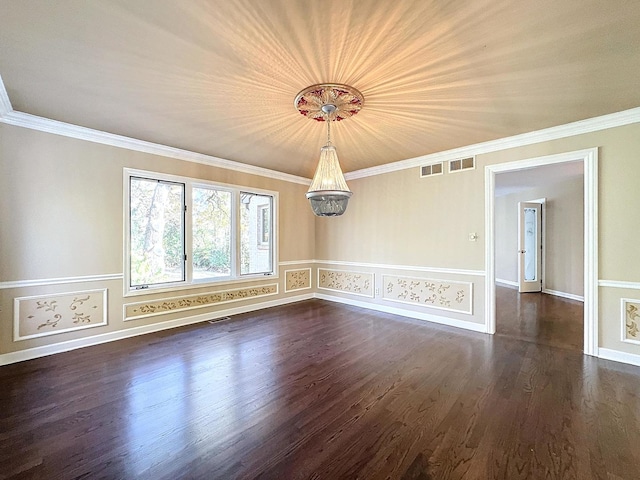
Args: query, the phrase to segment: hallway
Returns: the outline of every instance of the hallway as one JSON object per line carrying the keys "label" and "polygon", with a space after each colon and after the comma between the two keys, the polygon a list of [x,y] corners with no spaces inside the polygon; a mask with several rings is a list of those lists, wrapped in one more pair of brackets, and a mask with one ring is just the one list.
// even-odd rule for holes
{"label": "hallway", "polygon": [[578,301],[541,293],[527,293],[519,294],[517,289],[496,285],[496,335],[503,336],[540,344],[581,351],[583,350],[584,304]]}

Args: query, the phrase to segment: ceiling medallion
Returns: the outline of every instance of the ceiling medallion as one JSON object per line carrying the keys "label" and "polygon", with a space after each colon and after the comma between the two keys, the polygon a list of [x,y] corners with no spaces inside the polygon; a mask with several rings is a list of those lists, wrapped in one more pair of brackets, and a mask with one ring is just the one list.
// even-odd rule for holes
{"label": "ceiling medallion", "polygon": [[[299,92],[295,98],[294,103],[295,108],[303,115],[311,119],[318,121],[334,120],[339,121],[350,117],[358,113],[364,105],[364,97],[358,90],[350,86],[342,84],[317,84],[308,87]],[[337,109],[328,116],[326,112],[322,110],[323,105],[333,104]]]}
{"label": "ceiling medallion", "polygon": [[306,196],[309,201],[315,216],[339,216],[345,212],[352,193],[347,184],[339,164],[336,148],[331,142],[330,129],[331,122],[341,120],[352,117],[360,111],[364,102],[364,97],[358,90],[347,85],[339,84],[316,84],[304,89],[295,97],[294,106],[302,115],[317,121],[325,121],[327,125],[327,143],[322,148],[319,162],[309,189]]}

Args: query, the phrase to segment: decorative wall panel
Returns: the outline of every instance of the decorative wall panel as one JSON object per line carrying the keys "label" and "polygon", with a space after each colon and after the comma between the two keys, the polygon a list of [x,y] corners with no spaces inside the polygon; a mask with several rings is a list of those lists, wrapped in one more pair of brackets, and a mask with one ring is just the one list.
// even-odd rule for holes
{"label": "decorative wall panel", "polygon": [[311,268],[305,268],[307,269],[285,270],[285,292],[307,289],[311,289]]}
{"label": "decorative wall panel", "polygon": [[373,297],[374,287],[374,274],[348,271],[318,268],[318,288],[321,289],[337,291],[345,293]]}
{"label": "decorative wall panel", "polygon": [[622,340],[631,343],[640,344],[640,300],[637,300],[622,298],[622,325],[623,329]]}
{"label": "decorative wall panel", "polygon": [[24,297],[14,298],[14,341],[22,340],[100,326],[107,325],[107,289],[95,290]]}
{"label": "decorative wall panel", "polygon": [[382,298],[391,301],[418,305],[426,307],[459,312],[472,315],[473,295],[473,284],[469,282],[460,282],[427,278],[421,278],[387,275],[383,275]]}
{"label": "decorative wall panel", "polygon": [[278,294],[278,284],[270,284],[261,286],[248,287],[237,289],[221,291],[217,291],[213,293],[197,294],[133,303],[124,305],[124,317],[125,321],[165,314],[213,306],[215,305]]}

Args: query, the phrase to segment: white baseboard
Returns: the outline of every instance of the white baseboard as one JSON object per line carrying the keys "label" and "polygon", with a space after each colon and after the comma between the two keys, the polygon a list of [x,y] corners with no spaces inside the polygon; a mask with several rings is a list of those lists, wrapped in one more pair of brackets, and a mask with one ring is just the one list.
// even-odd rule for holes
{"label": "white baseboard", "polygon": [[[0,354],[0,366],[100,344],[201,322],[287,304],[314,298],[365,308],[373,310],[426,321],[482,333],[486,333],[486,326],[481,324],[384,305],[322,294],[307,293],[302,295],[293,296],[250,305],[231,308],[169,321],[146,325],[64,342],[12,352]],[[600,348],[598,352],[599,358],[640,366],[640,355],[632,354],[610,349]]]}
{"label": "white baseboard", "polygon": [[599,348],[598,357],[604,359],[633,365],[640,366],[640,355],[632,354],[611,349]]}
{"label": "white baseboard", "polygon": [[584,297],[582,296],[577,295],[569,293],[548,289],[543,289],[542,291],[543,293],[569,299],[584,302]]}
{"label": "white baseboard", "polygon": [[[560,297],[579,301],[584,302],[584,298],[585,297],[573,294],[545,288],[546,289],[542,289],[542,293],[548,294]],[[496,278],[495,282],[504,286],[515,288],[517,289],[519,286],[518,282],[508,280],[504,279],[500,279]]]}
{"label": "white baseboard", "polygon": [[97,335],[18,351],[0,354],[0,366],[50,355],[127,338],[179,327],[228,316],[236,315],[262,309],[286,304],[313,298],[313,294],[309,293],[259,303],[216,311],[153,324],[129,328],[122,330]]}
{"label": "white baseboard", "polygon": [[426,321],[448,326],[460,328],[482,333],[486,333],[486,328],[485,324],[480,324],[421,312],[379,304],[323,294],[315,293],[315,298],[369,309],[373,310]]}

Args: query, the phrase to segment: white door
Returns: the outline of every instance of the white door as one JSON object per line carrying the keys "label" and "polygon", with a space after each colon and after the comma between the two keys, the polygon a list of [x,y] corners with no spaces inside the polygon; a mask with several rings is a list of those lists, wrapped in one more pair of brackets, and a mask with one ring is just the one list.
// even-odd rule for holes
{"label": "white door", "polygon": [[519,288],[519,292],[540,292],[542,288],[541,271],[542,273],[542,234],[541,230],[542,220],[542,204],[533,202],[519,202],[518,206],[519,210],[519,229],[518,242],[519,248],[518,252]]}

